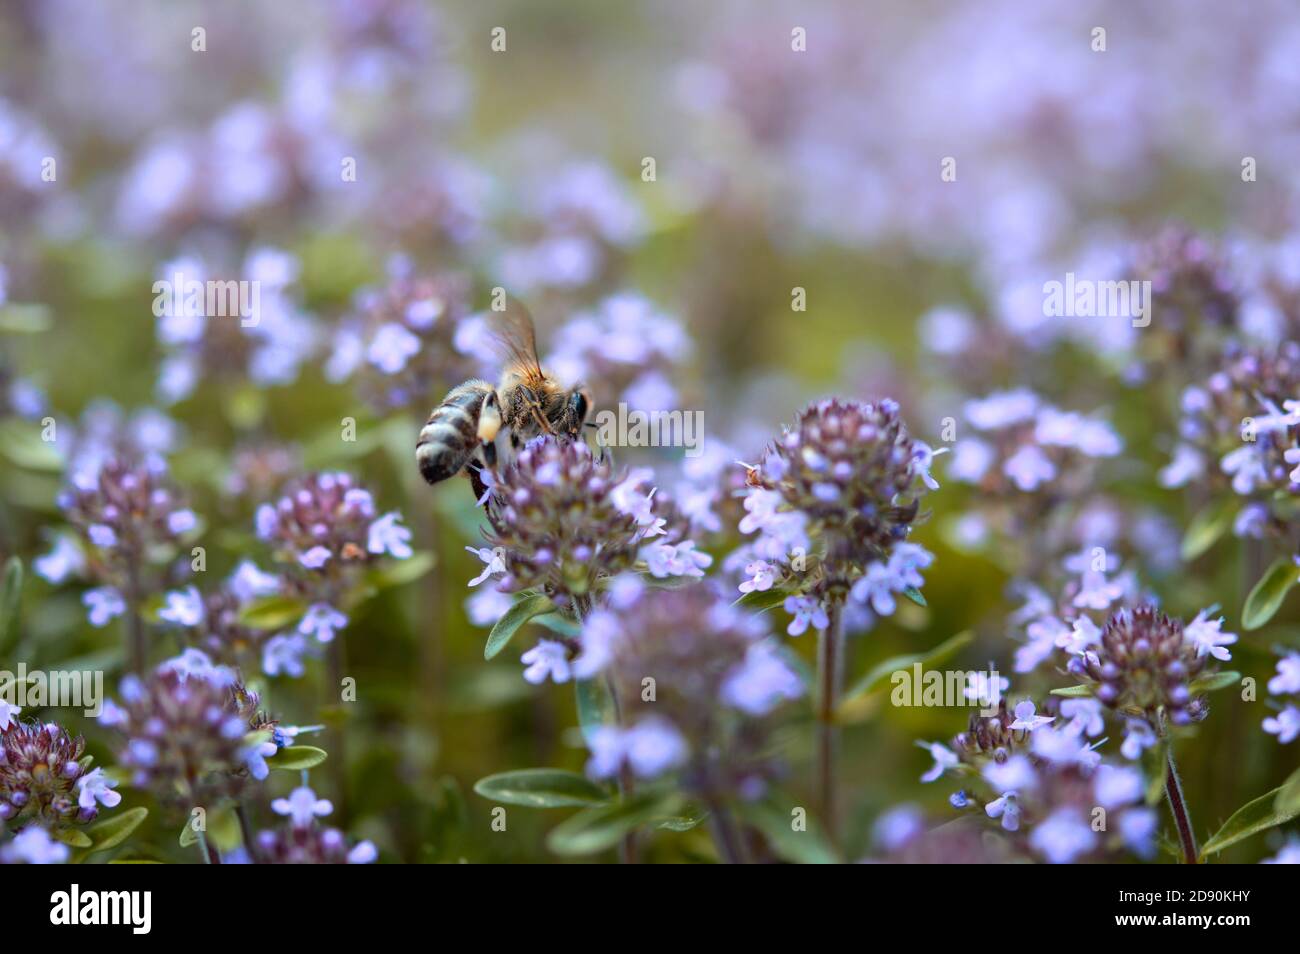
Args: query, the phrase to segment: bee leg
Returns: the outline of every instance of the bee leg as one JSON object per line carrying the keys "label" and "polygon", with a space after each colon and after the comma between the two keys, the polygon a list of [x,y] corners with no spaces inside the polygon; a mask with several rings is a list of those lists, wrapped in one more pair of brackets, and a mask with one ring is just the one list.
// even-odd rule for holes
{"label": "bee leg", "polygon": [[497,449],[495,443],[491,442],[485,442],[482,446],[484,461],[487,467],[494,469],[497,465]]}

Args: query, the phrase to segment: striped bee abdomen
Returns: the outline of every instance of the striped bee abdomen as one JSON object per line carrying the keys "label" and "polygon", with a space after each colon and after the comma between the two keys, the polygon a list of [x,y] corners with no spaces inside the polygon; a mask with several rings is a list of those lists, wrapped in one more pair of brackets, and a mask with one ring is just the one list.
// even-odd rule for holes
{"label": "striped bee abdomen", "polygon": [[[482,440],[495,437],[494,420],[500,422],[494,387],[483,380],[470,380],[453,389],[439,406],[434,409],[420,432],[416,447],[416,460],[422,475],[431,485],[455,475],[462,469]],[[490,436],[483,433],[490,429]]]}

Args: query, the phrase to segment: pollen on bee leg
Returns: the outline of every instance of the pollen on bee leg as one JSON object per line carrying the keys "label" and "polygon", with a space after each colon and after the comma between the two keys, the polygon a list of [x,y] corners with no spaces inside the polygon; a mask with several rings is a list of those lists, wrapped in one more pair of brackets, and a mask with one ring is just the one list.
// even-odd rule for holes
{"label": "pollen on bee leg", "polygon": [[499,409],[495,406],[490,407],[485,404],[479,418],[477,433],[478,439],[485,444],[494,441],[501,426],[502,421]]}

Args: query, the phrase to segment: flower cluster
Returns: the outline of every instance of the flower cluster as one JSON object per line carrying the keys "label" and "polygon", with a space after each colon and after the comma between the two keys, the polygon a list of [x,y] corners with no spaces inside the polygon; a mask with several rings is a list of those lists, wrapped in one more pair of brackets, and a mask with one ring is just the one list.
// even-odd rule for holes
{"label": "flower cluster", "polygon": [[324,368],[330,381],[353,380],[363,400],[381,410],[427,405],[433,388],[446,388],[482,372],[483,349],[490,344],[478,324],[468,323],[468,283],[463,277],[451,275],[424,277],[410,275],[407,266],[395,266],[389,283],[384,288],[365,290],[357,295],[356,313],[344,322],[334,336],[332,354]]}
{"label": "flower cluster", "polygon": [[367,864],[377,860],[377,850],[371,842],[363,840],[350,848],[346,837],[339,829],[317,825],[316,819],[330,815],[334,808],[328,800],[319,798],[311,788],[304,785],[296,788],[287,797],[273,800],[272,810],[287,819],[286,825],[280,830],[265,830],[258,833],[249,860],[269,864]]}
{"label": "flower cluster", "polygon": [[1085,648],[1071,663],[1070,670],[1092,681],[1096,698],[1112,709],[1145,719],[1157,732],[1163,732],[1162,715],[1176,726],[1202,720],[1209,710],[1198,679],[1206,674],[1210,657],[1225,661],[1231,659],[1227,646],[1237,641],[1236,635],[1222,631],[1222,619],[1210,620],[1204,610],[1188,625],[1167,615],[1151,604],[1114,612],[1099,633],[1088,633],[1086,625],[1075,627]]}
{"label": "flower cluster", "polygon": [[[168,263],[162,269],[157,335],[165,350],[157,384],[159,399],[171,405],[190,397],[202,380],[250,380],[261,386],[292,384],[316,347],[317,333],[314,320],[302,311],[292,290],[300,267],[292,255],[276,249],[264,248],[251,251],[237,280],[217,273],[200,259],[187,258]],[[217,300],[213,288],[237,289],[239,293]],[[189,288],[202,291],[191,295]]]}
{"label": "flower cluster", "polygon": [[731,792],[757,798],[775,769],[765,755],[766,732],[762,719],[787,700],[803,695],[802,681],[783,658],[760,619],[731,605],[709,584],[701,583],[661,593],[636,584],[616,587],[609,605],[590,614],[571,670],[576,678],[591,679],[599,674],[608,679],[620,713],[620,724],[598,727],[589,738],[592,756],[587,769],[594,777],[611,777],[626,769],[643,779],[681,768],[686,787],[712,799]]}
{"label": "flower cluster", "polygon": [[259,697],[241,684],[229,668],[214,665],[202,651],[193,649],[163,664],[144,679],[129,675],[120,686],[120,703],[106,702],[100,722],[117,730],[122,738],[118,759],[132,774],[132,785],[152,791],[163,802],[184,809],[241,793],[251,778],[262,779],[269,773],[265,759],[286,743],[285,737],[259,708]]}
{"label": "flower cluster", "polygon": [[893,594],[921,586],[920,572],[933,558],[923,548],[906,542],[926,488],[936,486],[928,471],[933,454],[928,446],[910,437],[893,400],[873,404],[829,398],[805,409],[787,432],[767,449],[760,466],[750,468],[740,532],[759,537],[728,560],[732,566],[743,563],[747,580],[739,586],[742,592],[763,591],[776,586],[793,591],[786,608],[796,613],[795,627],[802,631],[810,618],[820,629],[826,627],[825,605],[842,605],[849,596],[883,614],[893,611]]}
{"label": "flower cluster", "polygon": [[548,168],[546,177],[522,189],[512,207],[519,220],[506,224],[507,240],[494,269],[510,287],[525,293],[544,292],[565,293],[598,285],[616,271],[622,252],[639,240],[645,228],[644,217],[627,184],[605,163],[591,159]]}
{"label": "flower cluster", "polygon": [[693,542],[685,538],[681,519],[675,519],[672,526],[652,487],[647,487],[651,472],[641,470],[619,477],[608,457],[596,455],[582,442],[543,437],[530,441],[511,463],[493,477],[486,510],[491,529],[487,536],[488,547],[477,551],[487,566],[471,586],[493,575],[500,579],[500,588],[507,591],[536,588],[565,605],[573,599],[588,606],[599,584],[644,560],[654,576],[700,576],[711,558],[695,551]]}
{"label": "flower cluster", "polygon": [[291,483],[276,503],[260,505],[255,515],[257,537],[272,548],[276,559],[284,566],[283,581],[286,592],[301,596],[309,605],[297,631],[324,643],[332,640],[336,631],[347,625],[347,616],[338,608],[346,604],[360,571],[387,555],[404,560],[413,554],[409,542],[412,532],[401,524],[401,515],[395,510],[378,516],[372,495],[346,473],[313,473]]}
{"label": "flower cluster", "polygon": [[74,736],[55,723],[10,721],[6,714],[7,725],[0,731],[0,819],[30,818],[48,826],[89,822],[96,818],[100,805],[112,808],[120,802],[122,796],[112,789],[116,783],[99,769],[91,767],[92,759],[86,755],[83,737]]}
{"label": "flower cluster", "polygon": [[79,471],[73,474],[72,485],[59,495],[59,505],[82,539],[80,549],[62,539],[41,569],[52,582],[84,569],[104,585],[83,595],[92,625],[103,626],[126,610],[129,603],[138,603],[156,581],[143,578],[153,568],[153,577],[165,576],[155,568],[173,558],[180,540],[197,526],[197,517],[183,502],[170,480],[163,460],[152,456],[135,463],[113,458],[93,472]]}
{"label": "flower cluster", "polygon": [[302,634],[285,635],[272,628],[247,626],[241,621],[243,613],[255,600],[277,594],[282,590],[280,577],[261,571],[253,562],[245,560],[239,564],[233,573],[215,589],[203,592],[193,585],[167,593],[158,615],[161,620],[184,630],[188,641],[204,652],[215,664],[228,666],[241,671],[253,671],[260,665],[267,675],[278,675],[282,670],[293,676],[302,676],[303,669],[298,657],[308,647]]}
{"label": "flower cluster", "polygon": [[975,485],[984,493],[1032,492],[1069,473],[1081,459],[1116,456],[1124,447],[1117,434],[1103,419],[1057,409],[1026,389],[996,393],[965,404],[964,415],[969,425],[983,436],[957,441],[947,473],[956,480]]}
{"label": "flower cluster", "polygon": [[606,407],[626,403],[629,409],[641,411],[668,410],[678,406],[679,397],[671,381],[676,370],[690,354],[690,340],[680,322],[658,310],[651,302],[641,296],[625,293],[605,298],[596,309],[577,314],[553,335],[557,345],[548,358],[547,366],[564,381],[583,381]]}
{"label": "flower cluster", "polygon": [[1011,712],[1003,699],[994,715],[972,714],[968,730],[954,738],[950,747],[937,743],[926,745],[936,764],[922,779],[931,782],[949,772],[969,782],[970,788],[956,791],[949,800],[955,809],[977,812],[996,823],[1017,853],[1056,864],[1099,859],[1113,851],[1126,849],[1146,857],[1153,853],[1157,820],[1154,812],[1143,804],[1146,785],[1138,769],[1106,762],[1087,739],[1103,729],[1094,700],[1067,700],[1077,705],[1041,715],[1032,701],[1022,701]]}
{"label": "flower cluster", "polygon": [[53,839],[47,830],[36,824],[31,824],[22,829],[10,839],[0,843],[0,864],[60,864],[66,862],[71,854],[67,845]]}
{"label": "flower cluster", "polygon": [[1263,722],[1265,732],[1276,736],[1279,743],[1288,744],[1300,736],[1300,683],[1300,652],[1288,651],[1278,661],[1275,674],[1267,684],[1269,695],[1277,698],[1278,714],[1266,718]]}
{"label": "flower cluster", "polygon": [[1158,478],[1165,487],[1195,486],[1219,498],[1230,490],[1244,502],[1233,525],[1238,537],[1286,537],[1295,514],[1289,499],[1300,484],[1300,344],[1289,340],[1273,348],[1228,347],[1206,384],[1189,386],[1182,394],[1179,443]]}

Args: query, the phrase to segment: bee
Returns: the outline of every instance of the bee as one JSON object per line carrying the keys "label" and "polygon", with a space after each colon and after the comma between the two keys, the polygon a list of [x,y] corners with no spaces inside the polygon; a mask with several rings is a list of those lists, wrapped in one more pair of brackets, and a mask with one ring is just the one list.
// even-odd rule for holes
{"label": "bee", "polygon": [[[416,446],[416,461],[423,478],[433,485],[466,470],[472,482],[476,497],[482,498],[485,487],[479,473],[481,466],[496,467],[496,437],[503,428],[508,432],[511,445],[515,450],[537,435],[550,434],[577,437],[586,420],[592,403],[588,391],[581,385],[567,388],[541,366],[537,353],[535,330],[530,314],[516,303],[501,314],[497,336],[506,360],[498,386],[477,378],[455,386],[432,412],[419,434]],[[482,464],[475,457],[475,451],[482,447]]]}

